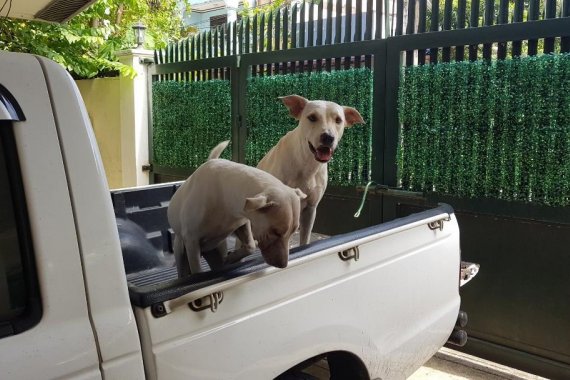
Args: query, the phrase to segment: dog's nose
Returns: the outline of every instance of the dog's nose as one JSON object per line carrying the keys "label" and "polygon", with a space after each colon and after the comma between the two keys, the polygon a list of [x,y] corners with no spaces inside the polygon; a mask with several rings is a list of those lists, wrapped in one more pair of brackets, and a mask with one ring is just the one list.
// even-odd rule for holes
{"label": "dog's nose", "polygon": [[334,136],[328,133],[322,133],[320,137],[320,140],[323,145],[327,145],[329,146],[333,144],[334,140]]}

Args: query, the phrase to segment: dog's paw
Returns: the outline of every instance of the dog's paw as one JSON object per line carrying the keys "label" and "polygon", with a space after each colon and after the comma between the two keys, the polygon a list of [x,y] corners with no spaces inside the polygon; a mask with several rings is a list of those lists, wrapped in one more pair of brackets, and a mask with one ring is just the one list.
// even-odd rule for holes
{"label": "dog's paw", "polygon": [[236,263],[240,261],[244,258],[248,256],[252,253],[245,248],[247,247],[243,247],[237,250],[228,252],[224,264],[227,265]]}

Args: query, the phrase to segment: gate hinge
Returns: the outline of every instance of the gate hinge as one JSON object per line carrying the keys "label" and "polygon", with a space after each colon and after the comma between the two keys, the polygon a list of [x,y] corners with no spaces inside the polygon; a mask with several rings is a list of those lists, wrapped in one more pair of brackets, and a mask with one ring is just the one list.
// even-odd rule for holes
{"label": "gate hinge", "polygon": [[145,64],[149,65],[154,63],[154,59],[153,58],[149,58],[145,57],[146,58],[139,58],[139,63],[141,64]]}
{"label": "gate hinge", "polygon": [[191,308],[190,309],[196,312],[204,310],[209,309],[213,312],[216,312],[219,306],[223,300],[223,291],[218,291],[220,292],[215,292],[204,297],[194,300],[187,305]]}
{"label": "gate hinge", "polygon": [[461,261],[460,266],[460,287],[461,287],[470,281],[478,274],[480,266],[479,264]]}
{"label": "gate hinge", "polygon": [[152,171],[153,169],[153,165],[151,164],[143,164],[142,167],[142,171]]}
{"label": "gate hinge", "polygon": [[342,261],[348,261],[352,259],[354,259],[354,261],[358,261],[359,259],[359,248],[357,247],[353,247],[351,248],[338,253],[339,257]]}

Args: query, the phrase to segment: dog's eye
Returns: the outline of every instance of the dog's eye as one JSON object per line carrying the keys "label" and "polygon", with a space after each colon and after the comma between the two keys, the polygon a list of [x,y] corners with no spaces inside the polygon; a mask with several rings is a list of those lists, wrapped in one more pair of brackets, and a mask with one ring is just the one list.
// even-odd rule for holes
{"label": "dog's eye", "polygon": [[308,116],[308,120],[312,122],[316,122],[318,119],[316,115],[312,114]]}
{"label": "dog's eye", "polygon": [[336,120],[336,124],[341,124],[342,122],[342,118],[338,116],[337,115],[335,122]]}

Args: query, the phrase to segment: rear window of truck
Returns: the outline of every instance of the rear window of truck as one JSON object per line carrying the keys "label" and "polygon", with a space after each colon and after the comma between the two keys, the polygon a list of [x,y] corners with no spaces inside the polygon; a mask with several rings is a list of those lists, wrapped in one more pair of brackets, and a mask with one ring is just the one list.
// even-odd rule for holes
{"label": "rear window of truck", "polygon": [[23,188],[18,160],[11,122],[5,121],[0,121],[0,338],[22,332],[32,327],[39,321],[41,314],[41,305],[39,297],[35,267],[33,260],[32,249]]}

